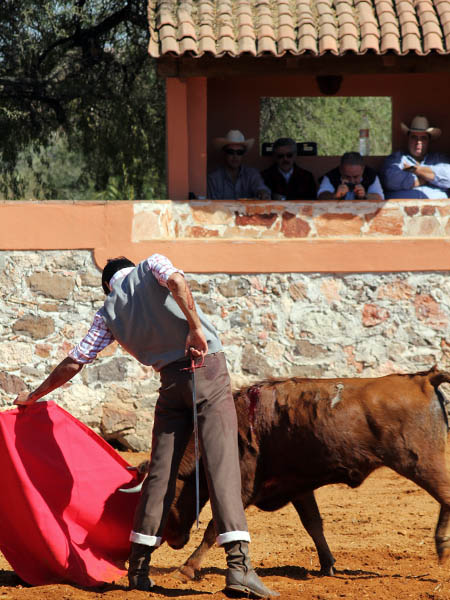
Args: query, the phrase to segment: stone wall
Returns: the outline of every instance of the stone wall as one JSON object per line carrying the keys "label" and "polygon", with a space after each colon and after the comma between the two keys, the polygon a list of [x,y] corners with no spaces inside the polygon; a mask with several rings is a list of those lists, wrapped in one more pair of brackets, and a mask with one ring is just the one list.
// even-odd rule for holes
{"label": "stone wall", "polygon": [[[220,331],[235,387],[268,376],[284,377],[294,375],[317,377],[350,376],[376,376],[394,372],[413,372],[437,365],[450,371],[450,272],[406,272],[377,274],[303,274],[295,273],[236,275],[187,275],[198,302]],[[8,409],[18,391],[36,386],[86,332],[103,299],[98,271],[90,251],[69,250],[65,251],[0,251],[0,405],[2,410]],[[159,378],[151,368],[141,366],[114,343],[69,383],[48,396],[107,438],[135,450],[148,449]]]}

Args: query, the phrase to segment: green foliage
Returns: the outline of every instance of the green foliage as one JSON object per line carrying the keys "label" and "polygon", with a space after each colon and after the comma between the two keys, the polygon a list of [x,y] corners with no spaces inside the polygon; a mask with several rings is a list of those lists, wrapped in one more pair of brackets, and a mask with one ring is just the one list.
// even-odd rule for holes
{"label": "green foliage", "polygon": [[[3,0],[0,27],[0,126],[2,133],[0,140],[0,193],[5,197],[65,197],[66,193],[84,197],[106,190],[111,182],[124,198],[165,197],[164,120],[164,91],[162,81],[157,78],[154,65],[147,53],[148,37],[145,3],[140,0],[69,0],[64,3],[48,0],[37,3],[33,0]],[[61,154],[64,144],[70,152],[63,166]]]}
{"label": "green foliage", "polygon": [[319,156],[339,156],[348,151],[359,151],[359,131],[364,114],[368,117],[370,132],[370,155],[387,155],[391,153],[392,110],[390,97],[303,97],[299,98],[283,97],[266,97],[261,99],[260,120],[260,142],[271,142],[280,137],[291,137],[297,141],[317,142]]}
{"label": "green foliage", "polygon": [[70,148],[66,137],[63,132],[56,132],[50,136],[49,143],[36,149],[31,147],[19,154],[16,169],[16,184],[19,191],[19,196],[26,199],[41,199],[80,200],[94,196],[93,181],[86,176],[86,165],[80,152],[75,152]]}

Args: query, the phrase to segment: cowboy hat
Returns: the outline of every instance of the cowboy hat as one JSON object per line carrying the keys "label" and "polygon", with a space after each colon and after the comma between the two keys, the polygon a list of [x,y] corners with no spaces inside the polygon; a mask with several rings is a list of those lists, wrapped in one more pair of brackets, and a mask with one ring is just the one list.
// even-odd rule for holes
{"label": "cowboy hat", "polygon": [[213,139],[214,146],[218,149],[222,149],[226,146],[232,144],[238,144],[244,146],[248,150],[252,147],[254,143],[254,139],[245,139],[244,135],[238,130],[229,130],[225,137],[218,137]]}
{"label": "cowboy hat", "polygon": [[429,134],[431,138],[438,138],[441,134],[441,129],[434,127],[430,127],[429,124],[428,119],[424,116],[417,115],[412,119],[410,127],[403,123],[401,123],[401,128],[404,133],[417,132],[424,132]]}

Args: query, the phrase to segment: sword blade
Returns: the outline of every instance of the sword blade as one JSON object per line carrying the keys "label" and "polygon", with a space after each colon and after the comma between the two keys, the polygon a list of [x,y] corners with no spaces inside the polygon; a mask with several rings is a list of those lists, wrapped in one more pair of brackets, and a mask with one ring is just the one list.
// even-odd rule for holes
{"label": "sword blade", "polygon": [[195,481],[196,503],[196,524],[197,530],[199,527],[199,459],[199,452],[198,429],[198,420],[196,398],[196,394],[195,367],[193,367],[192,372],[192,385],[193,391],[192,390],[193,403],[193,419],[194,441],[195,465]]}

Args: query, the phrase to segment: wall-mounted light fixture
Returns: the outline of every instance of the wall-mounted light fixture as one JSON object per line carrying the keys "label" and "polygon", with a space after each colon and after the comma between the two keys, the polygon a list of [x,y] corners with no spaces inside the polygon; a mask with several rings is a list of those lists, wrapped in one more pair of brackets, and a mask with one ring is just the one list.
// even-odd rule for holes
{"label": "wall-mounted light fixture", "polygon": [[320,91],[320,92],[326,95],[333,95],[337,93],[340,89],[343,77],[340,75],[320,75],[315,77]]}

